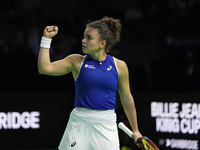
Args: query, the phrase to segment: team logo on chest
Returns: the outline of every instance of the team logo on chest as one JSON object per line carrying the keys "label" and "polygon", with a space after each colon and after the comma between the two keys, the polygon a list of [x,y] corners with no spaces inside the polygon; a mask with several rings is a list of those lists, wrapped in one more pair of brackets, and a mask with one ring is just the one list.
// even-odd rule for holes
{"label": "team logo on chest", "polygon": [[94,65],[91,65],[85,64],[85,68],[96,69]]}

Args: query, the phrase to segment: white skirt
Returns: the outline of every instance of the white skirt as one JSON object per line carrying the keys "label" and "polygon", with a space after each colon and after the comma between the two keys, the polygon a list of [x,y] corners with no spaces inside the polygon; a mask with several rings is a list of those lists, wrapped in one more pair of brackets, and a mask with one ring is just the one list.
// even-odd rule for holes
{"label": "white skirt", "polygon": [[70,117],[67,126],[59,146],[59,150],[119,150],[119,144],[118,131],[116,121],[116,115],[114,111],[115,110],[98,111],[100,110],[93,110],[85,108],[76,108],[71,112]]}

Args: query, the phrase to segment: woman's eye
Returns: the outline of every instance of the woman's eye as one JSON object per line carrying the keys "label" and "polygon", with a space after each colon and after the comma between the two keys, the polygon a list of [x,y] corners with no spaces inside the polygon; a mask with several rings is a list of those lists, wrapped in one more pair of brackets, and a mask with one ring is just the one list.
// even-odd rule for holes
{"label": "woman's eye", "polygon": [[82,36],[88,40],[91,40],[93,38],[89,36]]}

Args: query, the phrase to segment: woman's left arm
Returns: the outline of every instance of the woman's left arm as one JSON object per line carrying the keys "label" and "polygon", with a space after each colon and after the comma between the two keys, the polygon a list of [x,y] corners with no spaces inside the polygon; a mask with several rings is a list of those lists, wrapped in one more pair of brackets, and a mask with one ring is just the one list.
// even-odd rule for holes
{"label": "woman's left arm", "polygon": [[135,105],[135,103],[132,95],[130,90],[129,77],[129,73],[128,68],[125,62],[120,60],[116,59],[116,62],[118,70],[119,75],[118,86],[118,90],[120,97],[121,102],[125,113],[132,128],[133,134],[135,140],[136,142],[139,137],[143,137],[142,136],[138,129],[137,116]]}

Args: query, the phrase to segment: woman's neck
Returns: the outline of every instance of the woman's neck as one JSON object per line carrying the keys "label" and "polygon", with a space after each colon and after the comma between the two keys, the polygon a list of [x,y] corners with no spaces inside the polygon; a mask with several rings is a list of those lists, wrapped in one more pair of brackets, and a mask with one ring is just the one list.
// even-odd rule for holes
{"label": "woman's neck", "polygon": [[92,58],[99,61],[103,61],[106,60],[107,56],[108,55],[104,52],[102,53],[100,53],[90,54]]}

